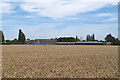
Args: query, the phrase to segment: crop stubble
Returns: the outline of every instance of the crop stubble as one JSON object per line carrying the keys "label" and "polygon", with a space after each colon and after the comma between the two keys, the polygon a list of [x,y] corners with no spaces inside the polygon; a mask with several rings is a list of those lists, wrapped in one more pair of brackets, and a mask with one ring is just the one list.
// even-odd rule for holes
{"label": "crop stubble", "polygon": [[5,78],[92,78],[99,77],[97,78],[108,77],[110,78],[117,77],[118,71],[117,63],[118,57],[118,47],[116,46],[59,46],[41,45],[3,45],[2,48],[2,77]]}

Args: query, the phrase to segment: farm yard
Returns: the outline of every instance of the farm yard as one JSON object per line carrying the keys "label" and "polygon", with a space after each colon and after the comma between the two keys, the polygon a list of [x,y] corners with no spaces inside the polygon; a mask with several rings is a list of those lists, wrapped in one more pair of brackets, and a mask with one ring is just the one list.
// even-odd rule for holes
{"label": "farm yard", "polygon": [[95,77],[101,78],[105,77],[110,78],[117,77],[118,73],[118,61],[117,63],[118,57],[118,47],[116,46],[70,46],[44,45],[3,45],[2,48],[2,77],[5,78],[97,78]]}

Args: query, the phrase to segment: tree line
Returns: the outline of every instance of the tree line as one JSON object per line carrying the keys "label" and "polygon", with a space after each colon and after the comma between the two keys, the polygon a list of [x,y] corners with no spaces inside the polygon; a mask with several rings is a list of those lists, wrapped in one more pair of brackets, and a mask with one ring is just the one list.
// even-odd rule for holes
{"label": "tree line", "polygon": [[86,36],[86,40],[82,40],[81,36],[79,39],[77,35],[76,38],[72,37],[62,37],[57,39],[57,42],[78,42],[76,41],[85,42],[93,41],[102,42],[111,42],[112,45],[119,45],[120,44],[120,40],[119,39],[114,37],[110,34],[108,34],[105,38],[104,37],[105,41],[100,40],[100,41],[95,39],[95,35],[93,33],[92,35],[88,35]]}
{"label": "tree line", "polygon": [[[86,36],[86,40],[82,40],[81,36],[79,39],[77,35],[74,39],[74,37],[64,37],[56,38],[57,40],[57,42],[75,42],[79,41],[83,42],[88,41],[86,42],[91,41],[105,42],[110,42],[114,45],[119,45],[120,44],[120,40],[119,39],[114,37],[110,34],[108,34],[105,38],[104,37],[105,41],[99,41],[95,39],[95,35],[93,33],[92,35],[88,35]],[[5,40],[4,34],[3,31],[0,31],[0,43],[5,44],[25,44],[26,39],[25,34],[21,31],[23,30],[19,29],[18,39],[16,38],[12,40]]]}
{"label": "tree line", "polygon": [[20,28],[19,31],[18,39],[16,38],[12,40],[5,40],[5,38],[3,32],[4,31],[0,31],[0,43],[5,44],[25,44],[26,39],[25,35]]}

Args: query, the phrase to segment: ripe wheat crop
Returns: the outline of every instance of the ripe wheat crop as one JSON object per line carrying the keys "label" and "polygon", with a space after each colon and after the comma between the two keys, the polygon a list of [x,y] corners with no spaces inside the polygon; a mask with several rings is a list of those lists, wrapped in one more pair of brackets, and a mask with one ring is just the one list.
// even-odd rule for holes
{"label": "ripe wheat crop", "polygon": [[99,77],[97,78],[105,77],[114,78],[112,77],[117,77],[118,73],[117,63],[118,55],[118,47],[116,46],[63,46],[37,45],[3,45],[2,48],[2,77],[5,78],[92,78]]}

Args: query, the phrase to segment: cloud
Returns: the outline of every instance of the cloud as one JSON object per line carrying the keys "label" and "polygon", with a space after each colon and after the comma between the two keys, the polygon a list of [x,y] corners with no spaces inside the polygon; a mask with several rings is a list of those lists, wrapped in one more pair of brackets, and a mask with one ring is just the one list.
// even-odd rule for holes
{"label": "cloud", "polygon": [[9,14],[15,12],[13,10],[14,6],[12,4],[3,2],[0,2],[0,29],[2,25],[2,15],[5,14]]}
{"label": "cloud", "polygon": [[3,5],[3,13],[11,13],[14,11],[12,10],[15,6],[9,3],[5,3],[8,2],[24,2],[19,4],[21,8],[25,11],[32,13],[35,13],[43,17],[48,17],[54,19],[64,18],[67,17],[76,15],[80,13],[92,11],[94,11],[103,7],[109,4],[112,5],[116,5],[118,2],[118,0],[99,0],[101,1],[95,0],[18,0],[20,1],[16,0],[3,0],[2,3],[0,3],[1,4]]}
{"label": "cloud", "polygon": [[0,2],[53,2],[62,1],[73,2],[77,2],[75,1],[80,2],[108,2],[114,4],[113,2],[117,3],[115,2],[117,2],[118,4],[119,0],[3,0]]}
{"label": "cloud", "polygon": [[99,17],[111,16],[114,14],[109,13],[102,13],[97,15]]}
{"label": "cloud", "polygon": [[117,21],[119,19],[115,17],[116,18],[110,18],[103,21]]}
{"label": "cloud", "polygon": [[85,12],[94,11],[106,6],[106,5],[110,4],[111,5],[117,5],[118,0],[104,0],[98,1],[94,0],[88,1],[90,0],[71,0],[67,1],[61,0],[43,0],[45,1],[41,0],[24,0],[24,3],[20,4],[20,6],[23,10],[28,12],[35,13],[43,17],[48,17],[53,19],[57,19],[64,18],[69,16],[73,16],[78,14],[81,13]]}
{"label": "cloud", "polygon": [[14,12],[12,11],[13,7],[11,4],[7,3],[0,2],[0,30],[2,27],[2,13],[4,14],[8,13],[7,14]]}
{"label": "cloud", "polygon": [[80,20],[80,18],[76,17],[67,17],[69,18],[64,18],[64,20]]}
{"label": "cloud", "polygon": [[102,20],[102,22],[106,22],[117,21],[118,19],[117,15],[118,16],[116,13],[101,13],[95,16],[100,17],[110,17],[107,19]]}
{"label": "cloud", "polygon": [[35,18],[32,16],[23,16],[26,18]]}
{"label": "cloud", "polygon": [[1,12],[0,13],[2,12],[4,14],[5,13],[9,13],[7,14],[12,13],[15,11],[13,11],[14,7],[15,6],[10,3],[0,2],[0,8]]}

